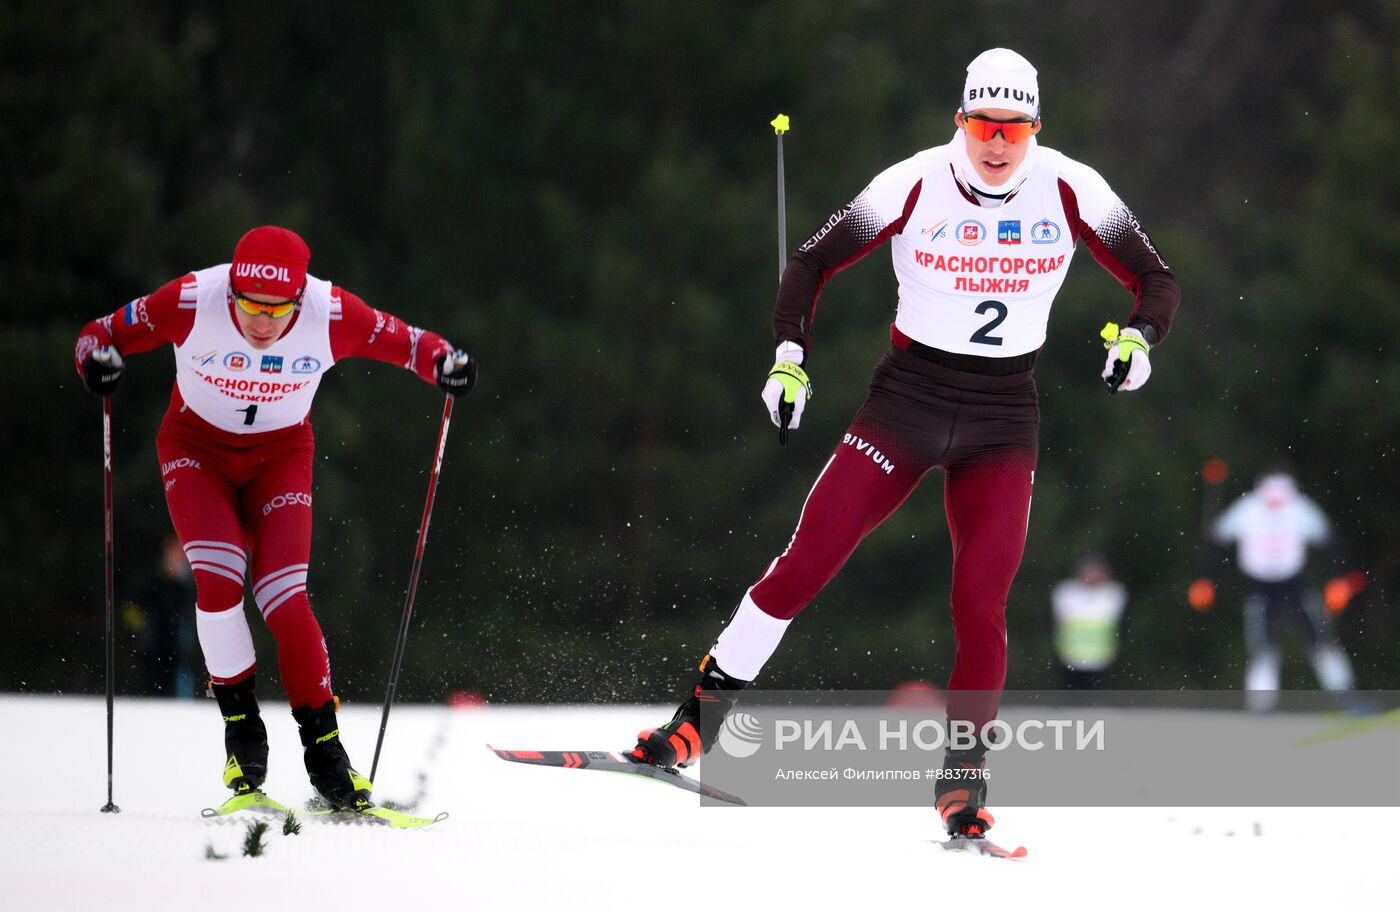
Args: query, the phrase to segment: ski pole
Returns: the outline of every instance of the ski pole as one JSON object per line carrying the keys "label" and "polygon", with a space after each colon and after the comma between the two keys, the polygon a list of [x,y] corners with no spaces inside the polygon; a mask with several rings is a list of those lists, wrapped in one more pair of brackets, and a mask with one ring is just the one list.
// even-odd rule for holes
{"label": "ski pole", "polygon": [[785,181],[783,135],[790,129],[790,119],[787,115],[779,113],[770,123],[776,133],[777,153],[777,195],[778,217],[778,255],[779,259],[778,276],[780,282],[788,257],[786,234]]}
{"label": "ski pole", "polygon": [[104,530],[105,592],[105,675],[107,730],[107,802],[101,809],[101,813],[119,813],[120,809],[113,800],[114,716],[114,524],[111,413],[111,394],[102,395],[103,413]]}
{"label": "ski pole", "polygon": [[395,697],[411,616],[422,564],[428,530],[443,459],[453,405],[453,396],[449,393],[446,397],[434,462],[418,536],[417,545],[402,619],[394,654],[371,771],[370,782],[374,781],[386,730],[390,709]]}
{"label": "ski pole", "polygon": [[[790,129],[790,118],[780,112],[770,123],[776,135],[777,153],[777,196],[778,218],[778,276],[780,284],[788,257],[786,230],[785,180],[783,135]],[[787,440],[788,428],[794,409],[794,405],[785,401],[785,397],[779,397],[779,415],[781,423],[779,430],[779,445],[784,445]]]}

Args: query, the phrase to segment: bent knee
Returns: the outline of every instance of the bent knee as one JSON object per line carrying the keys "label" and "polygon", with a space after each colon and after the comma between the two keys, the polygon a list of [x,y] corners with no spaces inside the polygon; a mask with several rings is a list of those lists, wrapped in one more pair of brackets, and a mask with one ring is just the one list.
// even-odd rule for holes
{"label": "bent knee", "polygon": [[183,547],[194,577],[198,603],[205,606],[225,606],[242,601],[247,563],[246,555],[242,548],[231,543],[208,540],[197,540],[184,543]]}
{"label": "bent knee", "polygon": [[267,619],[272,612],[289,603],[299,605],[304,604],[309,611],[309,601],[306,596],[308,563],[299,563],[285,566],[265,575],[254,584],[254,598],[264,619]]}

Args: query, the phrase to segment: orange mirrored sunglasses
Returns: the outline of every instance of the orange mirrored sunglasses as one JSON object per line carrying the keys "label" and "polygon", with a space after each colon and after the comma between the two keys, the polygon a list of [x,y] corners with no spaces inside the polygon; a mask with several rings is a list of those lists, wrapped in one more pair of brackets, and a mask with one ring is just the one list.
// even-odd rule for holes
{"label": "orange mirrored sunglasses", "polygon": [[293,311],[298,303],[296,299],[273,303],[264,303],[251,300],[236,292],[233,296],[236,304],[243,312],[251,316],[266,315],[273,319],[279,319],[285,317]]}
{"label": "orange mirrored sunglasses", "polygon": [[988,142],[1000,132],[1008,143],[1016,144],[1027,140],[1033,133],[1036,121],[999,121],[973,115],[964,115],[964,128],[969,135],[977,141]]}

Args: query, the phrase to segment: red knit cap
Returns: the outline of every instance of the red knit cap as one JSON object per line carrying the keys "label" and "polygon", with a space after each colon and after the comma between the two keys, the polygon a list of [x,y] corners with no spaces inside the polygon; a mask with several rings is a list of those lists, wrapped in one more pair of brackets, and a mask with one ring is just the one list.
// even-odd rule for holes
{"label": "red knit cap", "polygon": [[258,293],[290,298],[298,297],[304,289],[310,254],[309,248],[300,236],[287,229],[274,226],[263,226],[249,230],[236,245],[231,271],[231,279],[234,291],[242,293]]}

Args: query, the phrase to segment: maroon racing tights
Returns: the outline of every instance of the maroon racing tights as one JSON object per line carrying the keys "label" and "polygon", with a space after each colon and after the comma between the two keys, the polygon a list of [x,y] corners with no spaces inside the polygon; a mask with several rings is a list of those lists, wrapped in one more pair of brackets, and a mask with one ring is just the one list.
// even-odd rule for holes
{"label": "maroon racing tights", "polygon": [[[998,692],[1005,686],[1007,648],[1005,614],[1007,595],[1023,555],[1036,459],[1039,414],[1030,370],[1007,376],[989,376],[955,369],[896,347],[877,366],[868,398],[810,492],[790,543],[750,591],[751,600],[763,613],[782,620],[796,616],[838,572],[864,537],[898,508],[932,467],[945,470],[945,509],[953,546],[952,616],[957,650],[948,690]],[[982,709],[954,713],[979,725],[995,716],[995,699]]]}

